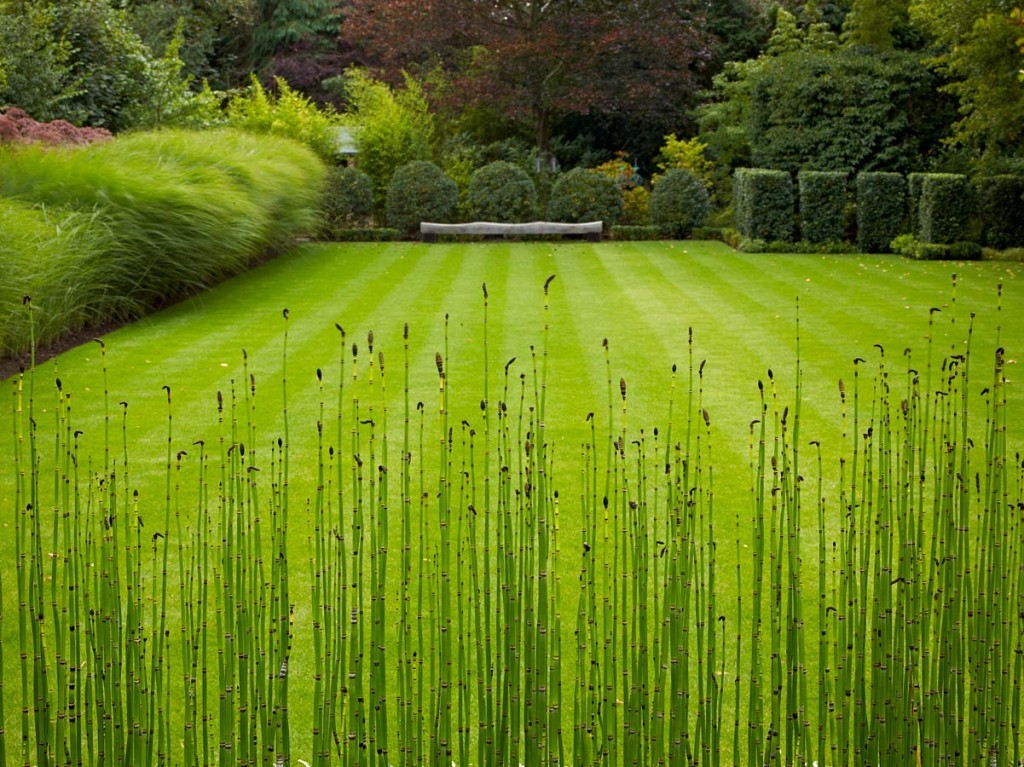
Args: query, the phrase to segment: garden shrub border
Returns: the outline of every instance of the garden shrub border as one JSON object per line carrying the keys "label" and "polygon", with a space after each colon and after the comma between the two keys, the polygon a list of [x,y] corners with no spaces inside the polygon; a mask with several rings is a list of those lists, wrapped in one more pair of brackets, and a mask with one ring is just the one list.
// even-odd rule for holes
{"label": "garden shrub border", "polygon": [[981,244],[994,248],[1002,249],[1024,246],[1024,176],[1008,175],[979,176],[972,180],[976,196],[976,210],[980,232]]}
{"label": "garden shrub border", "polygon": [[673,168],[657,178],[649,202],[649,213],[651,224],[662,228],[675,237],[687,238],[695,227],[703,224],[710,207],[710,201],[707,188],[702,180],[690,170],[681,168]]}
{"label": "garden shrub border", "polygon": [[848,174],[844,172],[830,171],[801,171],[798,176],[800,233],[801,240],[812,243],[841,242],[844,238],[844,216],[849,194],[848,189]]}
{"label": "garden shrub border", "polygon": [[881,253],[890,252],[890,244],[904,229],[907,220],[906,207],[908,182],[902,174],[891,172],[862,172],[856,179],[857,225],[857,243],[860,250],[866,253]]}
{"label": "garden shrub border", "polygon": [[470,215],[479,220],[506,223],[524,223],[535,219],[538,211],[538,198],[536,184],[520,166],[504,160],[497,160],[478,168],[471,176],[467,191],[467,198]]}
{"label": "garden shrub border", "polygon": [[740,168],[734,172],[734,202],[736,227],[742,236],[769,241],[789,241],[793,240],[795,205],[792,177],[786,171],[755,168]]}
{"label": "garden shrub border", "polygon": [[579,223],[601,220],[607,231],[617,223],[623,213],[624,207],[620,187],[612,178],[592,169],[582,168],[574,168],[558,177],[552,186],[548,207],[548,217],[552,222]]}
{"label": "garden shrub border", "polygon": [[919,229],[918,237],[923,243],[948,245],[970,240],[969,226],[972,209],[972,189],[968,178],[962,174],[931,173],[923,175],[918,213]]}
{"label": "garden shrub border", "polygon": [[459,193],[456,183],[436,164],[426,160],[418,160],[407,163],[396,170],[388,185],[386,205],[388,227],[398,229],[405,236],[415,235],[422,221],[452,222],[458,209]]}

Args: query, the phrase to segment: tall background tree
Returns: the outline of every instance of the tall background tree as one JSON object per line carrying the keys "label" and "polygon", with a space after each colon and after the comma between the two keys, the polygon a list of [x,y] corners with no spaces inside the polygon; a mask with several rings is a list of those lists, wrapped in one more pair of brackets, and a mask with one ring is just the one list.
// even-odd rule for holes
{"label": "tall background tree", "polygon": [[686,108],[699,82],[699,72],[711,56],[711,39],[704,25],[703,5],[692,0],[629,0],[611,3],[598,0],[554,0],[544,3],[516,0],[482,3],[470,0],[351,0],[342,30],[349,39],[359,39],[379,54],[381,70],[395,79],[402,70],[422,71],[440,66],[451,83],[446,95],[459,107],[488,106],[513,119],[528,122],[541,160],[550,157],[553,126],[564,115],[631,115],[669,128],[685,117]]}
{"label": "tall background tree", "polygon": [[75,124],[106,128],[113,131],[171,123],[186,124],[199,97],[198,90],[190,90],[191,80],[180,57],[183,24],[172,25],[166,48],[154,52],[143,40],[132,25],[129,10],[114,6],[107,0],[63,0],[37,3],[18,0],[0,0],[0,56],[7,74],[0,86],[0,107],[18,106],[40,120],[64,119]]}
{"label": "tall background tree", "polygon": [[256,0],[122,0],[122,5],[134,30],[153,53],[160,54],[171,42],[176,29],[180,24],[182,41],[179,51],[184,67],[183,72],[198,81],[207,80],[211,87],[220,90],[234,88],[246,82],[254,66],[254,33],[259,21]]}
{"label": "tall background tree", "polygon": [[1018,3],[1002,0],[912,0],[909,9],[911,20],[929,35],[935,47],[932,61],[939,72],[950,80],[945,90],[955,96],[959,103],[959,118],[953,127],[952,143],[965,149],[975,161],[992,168],[1009,162],[1020,170],[1024,165],[1024,84],[1020,78],[1021,64],[1019,41],[1022,36]]}
{"label": "tall background tree", "polygon": [[722,172],[744,165],[790,170],[834,170],[841,171],[884,170],[904,172],[924,169],[940,161],[956,105],[951,98],[936,93],[942,82],[928,66],[922,35],[909,28],[906,0],[855,0],[838,29],[810,4],[798,13],[779,8],[774,30],[764,51],[756,58],[729,63],[715,81],[699,111],[701,135]]}

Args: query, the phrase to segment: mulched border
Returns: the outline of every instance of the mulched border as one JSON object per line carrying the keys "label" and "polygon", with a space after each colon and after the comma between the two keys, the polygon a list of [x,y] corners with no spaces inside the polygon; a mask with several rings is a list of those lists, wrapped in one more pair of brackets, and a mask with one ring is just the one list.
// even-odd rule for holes
{"label": "mulched border", "polygon": [[[109,322],[103,324],[67,334],[59,339],[42,347],[37,347],[35,357],[36,368],[54,357],[66,351],[97,339],[123,326],[127,322]],[[32,355],[28,352],[10,357],[0,358],[0,381],[5,381],[28,369]]]}

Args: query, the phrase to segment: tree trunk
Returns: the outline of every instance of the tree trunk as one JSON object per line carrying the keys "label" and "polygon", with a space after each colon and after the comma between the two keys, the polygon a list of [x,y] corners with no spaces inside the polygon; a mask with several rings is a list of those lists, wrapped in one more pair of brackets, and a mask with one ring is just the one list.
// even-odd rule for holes
{"label": "tree trunk", "polygon": [[550,128],[550,112],[542,104],[535,102],[532,109],[534,126],[534,131],[537,151],[536,172],[554,172],[556,168],[556,160],[551,151],[550,145],[551,141]]}

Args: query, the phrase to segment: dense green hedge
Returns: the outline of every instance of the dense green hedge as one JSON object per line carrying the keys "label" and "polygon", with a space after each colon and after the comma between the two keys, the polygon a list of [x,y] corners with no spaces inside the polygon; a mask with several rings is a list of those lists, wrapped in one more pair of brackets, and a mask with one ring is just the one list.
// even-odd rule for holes
{"label": "dense green hedge", "polygon": [[768,241],[789,241],[793,239],[794,205],[793,184],[790,175],[785,171],[747,168],[736,170],[734,176],[734,204],[736,228],[745,237]]}
{"label": "dense green hedge", "polygon": [[927,174],[923,173],[911,173],[907,175],[907,196],[908,222],[908,229],[909,233],[916,237],[920,235],[920,207],[921,195],[924,179]]}
{"label": "dense green hedge", "polygon": [[902,232],[906,221],[907,180],[901,174],[885,172],[865,172],[858,175],[856,182],[857,216],[857,239],[860,250],[867,253],[880,253],[889,252],[891,241]]}
{"label": "dense green hedge", "polygon": [[814,243],[841,242],[844,237],[844,217],[848,194],[847,174],[843,172],[825,171],[802,171],[798,176],[801,239],[807,242]]}
{"label": "dense green hedge", "polygon": [[974,178],[974,185],[976,192],[976,208],[981,228],[982,243],[992,247],[1003,249],[1018,246],[1024,246],[1024,176],[1000,175]]}
{"label": "dense green hedge", "polygon": [[707,189],[703,182],[690,170],[676,168],[669,170],[657,179],[650,198],[649,213],[651,223],[664,229],[675,237],[684,238],[689,236],[694,227],[702,225],[709,209],[709,197]]}
{"label": "dense green hedge", "polygon": [[458,205],[459,194],[457,186],[437,165],[427,161],[414,161],[400,167],[391,178],[387,193],[387,224],[407,235],[418,232],[420,222],[450,223],[454,221]]}
{"label": "dense green hedge", "polygon": [[797,241],[766,241],[754,238],[741,238],[736,246],[741,252],[758,253],[811,254],[848,254],[858,252],[855,244],[843,241],[813,242],[803,240]]}
{"label": "dense green hedge", "polygon": [[895,253],[911,258],[922,260],[979,260],[983,254],[981,246],[974,242],[962,241],[946,244],[922,242],[911,234],[904,234],[895,238],[891,244],[891,250]]}
{"label": "dense green hedge", "polygon": [[549,207],[550,219],[557,222],[582,223],[601,220],[606,231],[616,224],[623,212],[623,202],[620,188],[616,181],[608,176],[593,170],[582,168],[576,168],[561,175],[552,186]]}
{"label": "dense green hedge", "polygon": [[646,241],[668,239],[673,236],[671,232],[660,226],[652,225],[616,225],[611,228],[610,234],[611,240],[622,241]]}
{"label": "dense green hedge", "polygon": [[470,214],[475,220],[504,223],[521,223],[535,220],[537,212],[537,192],[535,184],[526,171],[511,162],[498,160],[480,168],[473,174],[468,187],[468,199]]}
{"label": "dense green hedge", "polygon": [[[961,174],[865,172],[856,177],[857,247],[863,252],[886,252],[904,232],[916,243],[904,254],[919,258],[945,258],[968,259],[979,257],[981,243],[997,250],[1024,245],[1024,176],[988,176],[970,180]],[[792,240],[793,183],[785,171],[760,169],[738,169],[734,176],[734,222],[748,250],[777,249]],[[812,249],[819,243],[842,243],[846,235],[848,213],[854,209],[849,200],[849,183],[844,173],[805,171],[798,174],[800,241]]]}
{"label": "dense green hedge", "polygon": [[340,229],[333,236],[334,241],[339,242],[386,242],[401,240],[401,231],[391,228],[378,228],[368,227],[364,228]]}
{"label": "dense green hedge", "polygon": [[959,174],[936,174],[924,174],[918,211],[920,231],[919,238],[924,243],[947,244],[970,240],[969,222],[972,209],[972,189],[966,176]]}

